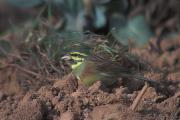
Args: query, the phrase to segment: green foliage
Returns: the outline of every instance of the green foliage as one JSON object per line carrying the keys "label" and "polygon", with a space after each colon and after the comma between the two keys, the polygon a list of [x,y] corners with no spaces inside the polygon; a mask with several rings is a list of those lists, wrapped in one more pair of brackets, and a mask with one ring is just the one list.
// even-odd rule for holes
{"label": "green foliage", "polygon": [[83,0],[63,0],[63,5],[67,8],[65,9],[69,12],[68,13],[74,16],[78,15],[79,12],[82,11],[83,7]]}
{"label": "green foliage", "polygon": [[[103,28],[106,24],[109,19],[110,21],[110,30],[112,29],[111,34],[112,32],[113,37],[122,43],[122,44],[127,45],[129,41],[129,40],[134,41],[137,45],[142,46],[149,40],[149,38],[153,36],[153,33],[149,26],[146,22],[144,16],[140,15],[128,20],[127,21],[126,15],[127,17],[126,12],[129,6],[129,2],[126,0],[104,0],[98,1],[92,0],[93,2],[93,10],[92,10],[94,14],[93,17],[94,17],[92,23],[92,29],[96,29]],[[82,29],[85,24],[89,25],[86,18],[85,17],[85,12],[84,7],[83,0],[33,0],[29,1],[23,0],[8,0],[9,3],[15,6],[22,7],[33,7],[40,4],[43,4],[48,6],[47,11],[48,20],[52,20],[49,18],[53,17],[53,8],[56,7],[60,10],[59,13],[60,14],[58,19],[62,17],[65,22],[61,27],[61,28],[57,30],[60,30],[65,32],[70,31],[81,31],[82,33]],[[78,41],[82,39],[82,36],[78,33],[72,33],[68,32],[67,34],[63,33],[59,36],[63,36],[67,42],[67,43],[63,42],[63,47],[59,47],[64,50],[63,51],[68,49],[71,47],[71,49],[75,48],[76,49],[78,48],[78,44],[76,44],[76,47],[64,45],[65,44],[69,43],[70,41],[74,44],[79,42]],[[50,44],[52,43],[53,45],[48,47],[49,50],[53,46],[55,50],[56,46],[55,42],[60,42],[55,40],[51,34],[50,36],[46,37],[44,41],[46,44]],[[52,53],[54,54],[49,56],[53,57],[57,56],[57,53]],[[108,13],[108,11],[110,15],[108,19],[105,14]],[[50,40],[53,40],[50,42],[46,42]],[[47,49],[47,45],[46,46]]]}
{"label": "green foliage", "polygon": [[153,36],[153,32],[151,30],[149,26],[146,22],[144,18],[144,16],[140,15],[138,16],[137,16],[131,19],[127,22],[117,28],[112,30],[112,33],[115,38],[124,44],[127,45],[129,40],[135,41],[136,44],[140,46],[144,45],[150,38],[151,37]]}
{"label": "green foliage", "polygon": [[54,33],[47,36],[42,40],[41,41],[40,43],[43,48],[47,53],[49,57],[49,58],[54,59],[60,58],[61,57],[69,52],[73,51],[73,52],[77,51],[79,52],[88,53],[90,50],[90,46],[87,45],[84,41],[84,37],[83,33],[73,32],[66,32],[62,33]]}
{"label": "green foliage", "polygon": [[95,12],[96,17],[94,18],[96,18],[95,25],[93,25],[97,28],[100,28],[104,26],[105,25],[107,21],[105,16],[106,8],[104,7],[96,7],[95,10],[96,14]]}
{"label": "green foliage", "polygon": [[41,4],[45,1],[43,0],[7,0],[8,3],[16,7],[25,8],[33,7]]}

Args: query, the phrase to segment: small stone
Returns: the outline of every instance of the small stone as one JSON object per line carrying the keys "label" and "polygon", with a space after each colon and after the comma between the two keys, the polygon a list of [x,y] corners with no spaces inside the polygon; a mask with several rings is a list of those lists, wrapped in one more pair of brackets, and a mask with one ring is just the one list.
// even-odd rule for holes
{"label": "small stone", "polygon": [[97,81],[96,83],[91,86],[90,86],[88,90],[92,93],[94,93],[98,91],[102,86],[102,85],[101,81]]}
{"label": "small stone", "polygon": [[12,99],[9,95],[7,98],[8,101],[11,101]]}
{"label": "small stone", "polygon": [[49,112],[52,108],[53,107],[48,107],[47,109]]}
{"label": "small stone", "polygon": [[136,96],[136,94],[127,94],[127,97],[130,99],[134,99]]}
{"label": "small stone", "polygon": [[58,94],[58,90],[56,88],[52,88],[52,94],[55,96],[59,95]]}
{"label": "small stone", "polygon": [[77,98],[81,96],[82,94],[82,92],[78,90],[77,91],[72,93],[71,96],[75,98]]}
{"label": "small stone", "polygon": [[58,98],[60,102],[64,97],[63,93],[59,92],[58,94]]}
{"label": "small stone", "polygon": [[87,108],[83,110],[83,114],[85,118],[83,119],[88,120],[90,120],[87,118],[90,118],[90,114],[91,110]]}
{"label": "small stone", "polygon": [[49,101],[47,102],[46,103],[47,106],[51,106],[51,104]]}
{"label": "small stone", "polygon": [[87,105],[89,102],[88,98],[84,97],[83,101],[83,105]]}
{"label": "small stone", "polygon": [[14,109],[15,109],[17,105],[15,103],[10,106]]}
{"label": "small stone", "polygon": [[121,96],[122,94],[129,93],[129,91],[127,87],[121,87],[117,89],[116,88],[115,92],[117,96]]}
{"label": "small stone", "polygon": [[50,110],[52,109],[52,106],[50,102],[46,102],[47,109]]}
{"label": "small stone", "polygon": [[66,112],[62,114],[60,118],[60,120],[74,120],[75,118],[75,116],[73,112]]}

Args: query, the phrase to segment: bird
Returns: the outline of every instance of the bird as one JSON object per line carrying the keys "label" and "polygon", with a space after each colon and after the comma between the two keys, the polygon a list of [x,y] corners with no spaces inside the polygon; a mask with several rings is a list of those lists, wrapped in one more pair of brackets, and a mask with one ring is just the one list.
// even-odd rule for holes
{"label": "bird", "polygon": [[97,81],[101,81],[105,83],[106,84],[104,80],[105,80],[105,76],[108,77],[108,74],[102,72],[97,69],[96,61],[94,61],[90,58],[93,56],[90,57],[87,55],[83,53],[77,52],[72,52],[62,57],[62,59],[70,62],[70,66],[72,70],[72,72],[76,77],[79,80],[86,86],[90,86],[96,82]]}
{"label": "bird", "polygon": [[[120,64],[123,62],[117,60],[121,60],[116,52],[117,51],[112,51],[115,49],[111,49],[109,46],[103,45],[102,44],[99,46],[94,48],[94,51],[90,54],[86,54],[82,52],[75,51],[67,53],[67,54],[62,57],[62,60],[67,61],[70,63],[70,66],[72,70],[72,72],[76,77],[79,80],[86,86],[90,86],[99,81],[104,85],[108,87],[114,85],[117,81],[118,77],[123,73],[125,75],[131,72],[128,70],[124,64]],[[95,50],[96,48],[96,52]]]}

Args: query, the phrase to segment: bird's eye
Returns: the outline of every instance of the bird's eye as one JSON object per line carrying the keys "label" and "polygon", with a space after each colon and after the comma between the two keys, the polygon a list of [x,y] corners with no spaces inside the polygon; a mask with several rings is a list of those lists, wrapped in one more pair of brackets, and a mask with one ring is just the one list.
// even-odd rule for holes
{"label": "bird's eye", "polygon": [[71,52],[70,55],[76,57],[83,57],[81,58],[88,56],[86,54],[79,52]]}
{"label": "bird's eye", "polygon": [[72,69],[74,69],[81,65],[82,64],[84,60],[87,55],[83,53],[77,52],[73,52],[69,53],[69,54],[62,57],[61,59],[66,61],[70,64]]}

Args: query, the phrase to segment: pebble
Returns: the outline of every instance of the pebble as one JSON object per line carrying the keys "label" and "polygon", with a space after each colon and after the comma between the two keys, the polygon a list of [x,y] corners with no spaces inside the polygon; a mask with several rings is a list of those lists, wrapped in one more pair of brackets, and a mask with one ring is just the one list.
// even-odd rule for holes
{"label": "pebble", "polygon": [[66,112],[62,114],[60,118],[60,120],[74,120],[75,118],[75,117],[74,113],[70,112]]}
{"label": "pebble", "polygon": [[58,97],[59,101],[63,100],[64,96],[63,93],[59,92],[58,95]]}
{"label": "pebble", "polygon": [[55,96],[59,95],[58,94],[58,90],[57,92],[56,88],[52,88],[52,94]]}
{"label": "pebble", "polygon": [[11,96],[8,96],[7,99],[9,101],[13,100],[12,99]]}
{"label": "pebble", "polygon": [[46,102],[46,105],[49,111],[50,110],[52,109],[52,106],[50,102]]}
{"label": "pebble", "polygon": [[121,87],[118,89],[116,89],[115,93],[116,91],[116,95],[119,95],[117,96],[127,93],[129,93],[129,91],[127,87]]}

